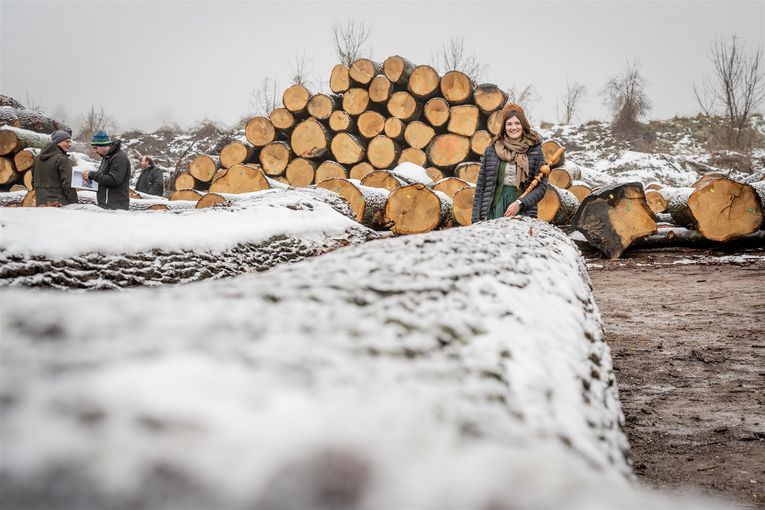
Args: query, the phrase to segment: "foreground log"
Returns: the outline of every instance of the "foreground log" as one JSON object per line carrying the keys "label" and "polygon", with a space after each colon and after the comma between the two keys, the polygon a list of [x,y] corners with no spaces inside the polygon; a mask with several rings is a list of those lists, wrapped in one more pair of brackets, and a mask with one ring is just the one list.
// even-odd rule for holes
{"label": "foreground log", "polygon": [[220,153],[220,165],[224,168],[229,168],[237,164],[253,163],[257,161],[258,155],[258,151],[252,146],[246,143],[235,141],[224,146]]}
{"label": "foreground log", "polygon": [[219,177],[214,181],[210,187],[209,191],[213,193],[225,193],[232,194],[254,192],[272,188],[264,173],[260,168],[253,165],[235,165],[228,169]]}
{"label": "foreground log", "polygon": [[391,117],[386,119],[384,129],[384,134],[395,141],[400,142],[404,142],[404,136],[406,125],[403,121],[396,117]]}
{"label": "foreground log", "polygon": [[387,77],[383,75],[377,75],[372,81],[369,86],[369,99],[374,103],[386,104],[395,90],[394,89],[393,85]]}
{"label": "foreground log", "polygon": [[174,190],[190,189],[194,189],[196,184],[194,177],[187,173],[179,173],[176,177],[174,183]]}
{"label": "foreground log", "polygon": [[31,169],[24,172],[22,179],[23,184],[26,189],[29,190],[33,189],[33,173]]}
{"label": "foreground log", "polygon": [[18,152],[14,154],[13,159],[14,165],[17,172],[24,172],[31,169],[33,167],[36,156],[40,153],[39,149],[32,148],[28,148]]}
{"label": "foreground log", "polygon": [[498,135],[502,128],[502,122],[501,120],[503,115],[501,110],[498,110],[488,115],[486,123],[486,127],[490,134],[494,136]]}
{"label": "foreground log", "polygon": [[364,161],[351,167],[349,174],[349,179],[359,180],[359,181],[369,174],[376,170],[372,165],[365,161]]}
{"label": "foreground log", "polygon": [[333,191],[342,197],[348,202],[357,222],[371,228],[377,229],[382,228],[385,203],[389,195],[388,191],[382,188],[369,187],[353,183],[347,179],[335,178],[329,178],[316,185],[317,187]]}
{"label": "foreground log", "polygon": [[671,247],[713,248],[731,250],[759,247],[765,245],[765,230],[760,230],[754,233],[726,242],[713,241],[706,238],[698,231],[679,227],[659,227],[657,233],[646,236],[635,240],[629,249],[643,249]]}
{"label": "foreground log", "polygon": [[348,69],[352,84],[363,86],[368,86],[373,79],[382,69],[382,65],[367,58],[360,58],[351,63]]}
{"label": "foreground log", "polygon": [[557,225],[568,225],[581,204],[576,196],[571,192],[548,183],[548,187],[543,198],[538,204],[538,219]]}
{"label": "foreground log", "polygon": [[170,201],[185,201],[192,202],[196,203],[204,194],[196,190],[190,189],[181,189],[172,193],[169,198]]}
{"label": "foreground log", "polygon": [[404,139],[410,147],[417,149],[424,149],[430,142],[436,134],[434,129],[427,124],[419,121],[415,121],[407,124],[404,134]]}
{"label": "foreground log", "polygon": [[479,172],[480,174],[480,163],[476,162],[464,162],[457,165],[454,171],[455,176],[468,182],[472,184],[477,183]]}
{"label": "foreground log", "polygon": [[331,130],[335,132],[350,132],[354,131],[356,127],[356,120],[343,110],[336,110],[329,116],[328,124]]}
{"label": "foreground log", "polygon": [[429,232],[447,224],[452,216],[452,200],[444,194],[433,190],[422,184],[412,184],[395,189],[391,192],[386,203],[384,217],[385,223],[393,233],[401,235],[414,234]]}
{"label": "foreground log", "polygon": [[338,108],[340,101],[337,96],[331,97],[325,94],[318,93],[310,97],[306,107],[308,114],[320,120],[327,120],[331,116],[332,112]]}
{"label": "foreground log", "polygon": [[553,185],[561,189],[568,189],[571,185],[573,181],[572,177],[566,169],[561,167],[557,168],[553,168],[550,172],[548,176],[548,182]]}
{"label": "foreground log", "polygon": [[207,183],[211,182],[216,173],[221,167],[221,159],[217,156],[203,155],[196,156],[191,162],[189,168],[189,173],[193,178],[202,183]]}
{"label": "foreground log", "polygon": [[42,149],[45,145],[51,141],[49,135],[39,133],[23,129],[15,128],[8,126],[0,126],[0,156],[10,156],[23,149],[28,148],[35,148]]}
{"label": "foreground log", "polygon": [[375,111],[365,111],[357,118],[357,129],[359,134],[365,139],[369,140],[380,134],[384,131],[386,119],[383,115]]}
{"label": "foreground log", "polygon": [[439,88],[440,78],[437,71],[428,65],[418,65],[411,73],[407,85],[407,90],[416,98],[420,100],[424,100],[429,98],[436,94]]}
{"label": "foreground log", "polygon": [[[542,143],[542,150],[545,161],[550,161],[553,157],[563,146],[559,141],[555,140],[547,140]],[[551,165],[551,168],[557,168],[563,166],[565,163],[565,154],[561,153],[557,162],[553,165]]]}
{"label": "foreground log", "polygon": [[462,226],[467,226],[472,224],[472,213],[474,202],[475,186],[467,186],[457,191],[453,198],[453,215],[456,223]]}
{"label": "foreground log", "polygon": [[642,183],[627,183],[602,187],[587,196],[577,211],[572,221],[572,226],[583,233],[589,243],[610,258],[619,258],[635,239],[657,232],[654,215],[646,203]]}
{"label": "foreground log", "polygon": [[648,188],[645,192],[646,200],[651,210],[656,214],[663,213],[667,210],[668,202],[660,192],[656,190],[648,190]]}
{"label": "foreground log", "polygon": [[367,144],[363,139],[348,133],[342,132],[335,135],[332,139],[330,148],[332,154],[337,162],[344,164],[353,165],[361,161],[365,158]]}
{"label": "foreground log", "polygon": [[367,90],[363,88],[353,87],[343,94],[342,101],[342,109],[352,116],[357,116],[366,111],[369,104],[369,94]]}
{"label": "foreground log", "polygon": [[398,160],[398,164],[410,162],[422,167],[425,167],[427,162],[427,156],[423,150],[418,149],[411,147],[403,149]]}
{"label": "foreground log", "polygon": [[285,108],[275,108],[269,115],[269,119],[273,127],[285,134],[289,134],[297,122],[295,117],[290,111]]}
{"label": "foreground log", "polygon": [[477,130],[470,138],[470,145],[471,151],[475,154],[482,157],[486,149],[491,143],[492,135],[486,130]]}
{"label": "foreground log", "polygon": [[413,96],[413,95],[405,91],[396,91],[391,97],[386,106],[390,115],[406,123],[416,120],[420,116],[422,109],[421,104]]}
{"label": "foreground log", "polygon": [[36,207],[36,193],[34,189],[30,189],[25,195],[22,202],[22,207]]}
{"label": "foreground log", "polygon": [[377,170],[364,176],[361,180],[361,184],[364,186],[378,188],[383,188],[389,191],[392,191],[400,187],[407,185],[408,183],[399,176],[395,175],[388,171],[382,170]]}

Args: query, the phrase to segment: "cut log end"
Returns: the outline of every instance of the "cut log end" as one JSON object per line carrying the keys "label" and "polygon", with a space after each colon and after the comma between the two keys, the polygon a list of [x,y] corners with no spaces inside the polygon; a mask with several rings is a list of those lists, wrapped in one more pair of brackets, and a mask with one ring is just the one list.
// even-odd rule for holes
{"label": "cut log end", "polygon": [[420,183],[404,186],[392,191],[385,206],[385,223],[389,224],[392,232],[403,235],[428,232],[437,228],[444,220],[444,208],[441,200],[435,192]]}

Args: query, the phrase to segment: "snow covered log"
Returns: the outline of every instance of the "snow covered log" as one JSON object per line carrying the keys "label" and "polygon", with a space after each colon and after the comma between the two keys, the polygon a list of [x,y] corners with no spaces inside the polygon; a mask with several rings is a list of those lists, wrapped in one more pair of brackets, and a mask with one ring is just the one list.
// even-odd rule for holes
{"label": "snow covered log", "polygon": [[19,191],[0,192],[0,207],[21,207],[25,196],[26,196],[27,192],[26,190],[17,190]]}
{"label": "snow covered log", "polygon": [[96,508],[624,508],[699,508],[698,504],[670,502],[633,484],[610,353],[584,266],[574,245],[556,228],[531,220],[500,219],[466,228],[370,243],[263,273],[191,286],[92,294],[29,293],[14,289],[0,290],[3,355],[0,364],[4,407],[0,417],[4,446],[0,475],[8,508]]}
{"label": "snow covered log", "polygon": [[583,234],[589,243],[610,258],[619,258],[635,239],[657,232],[655,217],[646,202],[642,184],[635,182],[601,187],[587,196],[572,219],[572,226]]}
{"label": "snow covered log", "polygon": [[712,241],[704,237],[701,233],[696,230],[692,230],[681,227],[675,227],[659,227],[657,233],[653,234],[637,239],[631,244],[630,249],[669,247],[716,248],[734,249],[752,247],[757,247],[765,245],[765,230],[760,230],[749,235],[727,242]]}
{"label": "snow covered log", "polygon": [[538,204],[538,219],[557,225],[562,225],[569,224],[574,215],[580,206],[580,202],[574,194],[568,190],[559,188],[549,183],[545,194],[542,199]]}
{"label": "snow covered log", "polygon": [[409,184],[398,176],[391,173],[391,172],[384,170],[376,170],[369,173],[362,178],[360,182],[364,186],[387,189],[388,191],[392,191],[400,187]]}
{"label": "snow covered log", "polygon": [[388,190],[381,188],[364,186],[357,182],[353,182],[347,179],[337,178],[330,178],[319,183],[317,187],[334,192],[346,200],[354,214],[354,220],[370,228],[381,229],[384,223],[384,208],[389,195]]}
{"label": "snow covered log", "polygon": [[[226,204],[222,208],[194,209],[196,202],[166,203],[170,210],[157,214],[140,211],[105,211],[91,204],[78,204],[56,209],[38,208],[32,211],[4,210],[3,217],[8,223],[0,239],[0,286],[23,286],[65,288],[108,289],[133,286],[184,283],[210,278],[230,277],[249,271],[262,271],[284,262],[290,262],[375,238],[379,234],[356,223],[347,203],[335,194],[324,190],[271,190],[245,195],[226,195]],[[72,229],[71,225],[88,224],[88,229]]]}
{"label": "snow covered log", "polygon": [[385,226],[389,226],[391,231],[396,234],[419,234],[431,231],[444,226],[448,226],[452,216],[452,200],[443,193],[433,190],[422,184],[412,184],[397,188],[390,193],[384,208],[384,218]]}
{"label": "snow covered log", "polygon": [[8,126],[0,126],[0,156],[11,156],[17,152],[27,148],[42,148],[51,141],[50,136],[32,131]]}

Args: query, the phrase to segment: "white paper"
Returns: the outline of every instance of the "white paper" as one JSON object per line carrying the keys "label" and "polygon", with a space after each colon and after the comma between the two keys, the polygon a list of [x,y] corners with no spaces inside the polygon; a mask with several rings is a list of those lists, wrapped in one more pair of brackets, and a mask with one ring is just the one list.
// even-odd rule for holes
{"label": "white paper", "polygon": [[94,181],[90,180],[87,181],[83,180],[83,172],[75,168],[72,172],[71,187],[73,188],[93,190],[95,191],[98,190],[98,183]]}

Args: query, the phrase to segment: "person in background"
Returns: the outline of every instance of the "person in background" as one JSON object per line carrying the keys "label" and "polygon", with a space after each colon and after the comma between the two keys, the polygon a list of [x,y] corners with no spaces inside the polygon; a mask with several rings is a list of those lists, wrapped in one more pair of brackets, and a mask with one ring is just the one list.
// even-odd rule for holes
{"label": "person in background", "polygon": [[78,203],[78,196],[76,192],[71,186],[72,170],[73,166],[67,155],[73,145],[71,135],[67,132],[60,129],[51,133],[51,142],[45,145],[35,161],[32,172],[36,201],[36,206],[60,206]]}
{"label": "person in background", "polygon": [[87,171],[83,171],[83,179],[98,182],[97,201],[99,206],[106,209],[122,209],[127,210],[129,206],[129,182],[131,174],[131,166],[127,156],[121,149],[121,140],[113,141],[105,131],[99,130],[92,136],[91,145],[102,160],[97,172],[93,173]]}
{"label": "person in background", "polygon": [[502,131],[492,139],[492,143],[487,147],[481,160],[481,165],[475,191],[472,218],[473,222],[519,215],[537,217],[537,203],[544,197],[547,187],[547,176],[543,177],[537,186],[524,197],[519,197],[529,185],[545,162],[541,148],[541,136],[531,128],[522,106],[511,102],[504,108],[502,118]]}
{"label": "person in background", "polygon": [[156,167],[152,158],[148,156],[143,156],[140,160],[140,165],[142,169],[137,181],[135,189],[139,192],[157,196],[162,196],[164,191],[164,184],[162,171]]}

